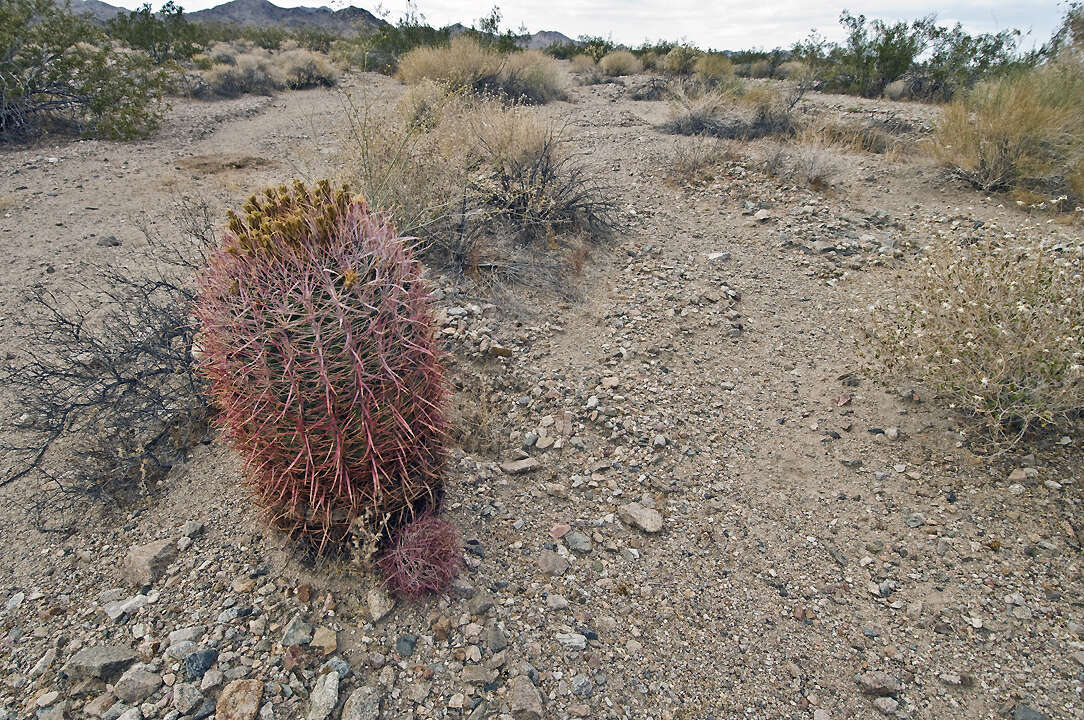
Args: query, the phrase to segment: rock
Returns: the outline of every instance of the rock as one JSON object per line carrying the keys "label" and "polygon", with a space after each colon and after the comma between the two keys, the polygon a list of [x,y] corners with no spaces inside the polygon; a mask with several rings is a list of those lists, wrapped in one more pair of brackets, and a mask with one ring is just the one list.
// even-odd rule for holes
{"label": "rock", "polygon": [[197,521],[189,520],[184,523],[181,528],[181,533],[182,537],[193,538],[201,534],[204,529],[204,523]]}
{"label": "rock", "polygon": [[178,683],[173,688],[173,693],[172,706],[183,715],[188,714],[200,707],[204,700],[204,697],[197,687],[188,683]]}
{"label": "rock", "polygon": [[573,694],[581,698],[588,698],[592,696],[595,688],[593,682],[586,675],[580,674],[573,678],[571,685]]}
{"label": "rock", "polygon": [[214,669],[210,669],[203,676],[200,685],[201,692],[206,692],[222,684],[224,678],[222,672]]}
{"label": "rock", "polygon": [[1037,711],[1023,704],[1018,704],[1013,711],[1013,720],[1050,720],[1049,716],[1043,713]]}
{"label": "rock", "polygon": [[486,644],[491,653],[499,653],[507,647],[508,643],[503,631],[497,626],[493,625],[488,630],[486,634]]}
{"label": "rock", "polygon": [[542,550],[538,562],[540,568],[545,574],[553,576],[561,576],[567,569],[569,564],[567,559],[563,557],[554,551],[547,548]]}
{"label": "rock", "polygon": [[[49,707],[38,710],[35,716],[38,720],[66,720],[70,717],[69,712],[69,704],[67,700],[54,704]],[[10,716],[14,720],[14,716]]]}
{"label": "rock", "polygon": [[570,550],[579,553],[588,553],[592,551],[593,547],[591,539],[585,534],[577,530],[573,530],[564,536],[564,541]]}
{"label": "rock", "polygon": [[132,547],[122,564],[121,572],[122,578],[131,584],[140,587],[151,584],[159,578],[176,556],[176,546],[172,540],[161,540]]}
{"label": "rock", "polygon": [[509,681],[507,700],[515,720],[542,720],[543,709],[540,694],[527,675],[519,675]]}
{"label": "rock", "polygon": [[582,650],[586,649],[587,644],[587,640],[586,636],[578,633],[557,633],[556,638],[561,644],[574,649]]}
{"label": "rock", "polygon": [[821,254],[829,252],[835,249],[835,243],[823,240],[817,240],[812,243],[812,247],[814,251]]}
{"label": "rock", "polygon": [[395,598],[388,593],[383,587],[377,587],[367,593],[366,597],[370,615],[373,622],[379,622],[385,618],[394,608],[396,603]]}
{"label": "rock", "polygon": [[290,647],[308,644],[312,641],[312,629],[310,625],[304,622],[302,614],[298,613],[291,619],[285,630],[280,644],[284,647]]}
{"label": "rock", "polygon": [[381,709],[381,696],[374,687],[364,686],[353,691],[347,699],[344,704],[340,720],[379,720]]}
{"label": "rock", "polygon": [[753,219],[760,223],[766,223],[772,219],[772,214],[768,210],[764,209],[760,209],[753,214]]}
{"label": "rock", "polygon": [[257,680],[236,680],[228,684],[218,696],[215,720],[254,720],[258,712],[263,690],[263,683]]}
{"label": "rock", "polygon": [[1027,475],[1023,469],[1017,468],[1012,471],[1009,475],[1007,479],[1009,483],[1020,483],[1026,480]]}
{"label": "rock", "polygon": [[328,655],[334,652],[337,648],[337,632],[332,629],[325,626],[321,626],[315,630],[310,646],[320,649],[323,655]]}
{"label": "rock", "polygon": [[113,694],[120,700],[130,705],[137,705],[149,697],[162,686],[162,680],[159,674],[132,667],[114,685]]}
{"label": "rock", "polygon": [[31,679],[39,677],[51,668],[56,659],[56,648],[49,648],[42,656],[33,667],[28,674]]}
{"label": "rock", "polygon": [[517,475],[527,473],[536,470],[541,466],[537,459],[528,457],[520,460],[502,463],[500,465],[501,470],[506,473],[512,475]]}
{"label": "rock", "polygon": [[318,678],[310,696],[310,701],[307,720],[326,720],[331,714],[338,702],[339,682],[339,676],[337,672],[331,671]]}
{"label": "rock", "polygon": [[57,702],[60,698],[60,694],[58,691],[54,690],[45,693],[37,697],[35,701],[36,706],[40,708],[43,707],[47,707]]}
{"label": "rock", "polygon": [[546,603],[549,608],[557,610],[568,608],[568,602],[566,598],[559,594],[549,594],[546,599]]}
{"label": "rock", "polygon": [[492,595],[486,591],[482,591],[474,594],[467,602],[468,609],[472,615],[482,615],[492,608],[494,604]]}
{"label": "rock", "polygon": [[19,607],[25,598],[25,592],[20,591],[13,594],[8,600],[5,605],[5,611],[9,612]]}
{"label": "rock", "polygon": [[96,678],[106,680],[120,673],[137,660],[138,656],[133,650],[124,646],[93,646],[79,650],[64,666],[64,672],[74,679]]}
{"label": "rock", "polygon": [[415,649],[419,636],[407,633],[400,636],[396,641],[395,648],[400,657],[406,658],[412,655]]}
{"label": "rock", "polygon": [[206,631],[206,626],[198,625],[178,629],[168,634],[168,645],[171,646],[181,642],[195,642],[202,638]]}
{"label": "rock", "polygon": [[874,700],[874,706],[883,714],[888,715],[892,715],[899,709],[899,702],[890,697],[879,697]]}
{"label": "rock", "polygon": [[900,689],[900,684],[898,680],[884,672],[880,671],[872,671],[861,675],[856,679],[863,693],[868,695],[881,696],[887,696],[896,694]]}
{"label": "rock", "polygon": [[618,517],[622,522],[648,533],[657,533],[663,528],[663,517],[658,511],[651,508],[646,508],[639,504],[634,502],[618,508]]}
{"label": "rock", "polygon": [[204,674],[216,663],[218,656],[218,651],[210,648],[204,648],[195,651],[185,656],[184,660],[186,677],[191,681],[203,679]]}
{"label": "rock", "polygon": [[904,516],[904,521],[907,526],[911,528],[917,528],[926,524],[926,520],[923,514],[915,512]]}

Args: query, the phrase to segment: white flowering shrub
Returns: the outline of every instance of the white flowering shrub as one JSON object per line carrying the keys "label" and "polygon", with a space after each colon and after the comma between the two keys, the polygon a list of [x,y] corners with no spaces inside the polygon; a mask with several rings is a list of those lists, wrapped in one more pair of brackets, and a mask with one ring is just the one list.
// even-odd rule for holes
{"label": "white flowering shrub", "polygon": [[915,376],[954,407],[981,418],[1000,442],[1012,442],[1031,430],[1064,428],[1084,411],[1084,243],[1016,242],[981,243],[963,247],[948,242],[929,247],[919,267],[914,268],[894,305],[877,311],[873,337],[879,358],[891,369]]}

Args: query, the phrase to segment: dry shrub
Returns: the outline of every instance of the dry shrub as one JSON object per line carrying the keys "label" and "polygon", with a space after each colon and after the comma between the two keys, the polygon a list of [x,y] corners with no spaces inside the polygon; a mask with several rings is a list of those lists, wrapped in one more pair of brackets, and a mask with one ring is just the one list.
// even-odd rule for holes
{"label": "dry shrub", "polygon": [[719,83],[734,78],[735,74],[734,66],[731,60],[725,56],[713,53],[702,55],[696,59],[693,66],[695,74],[701,79],[710,83]]}
{"label": "dry shrub", "polygon": [[209,402],[193,358],[195,331],[189,315],[195,296],[190,277],[215,241],[211,211],[204,203],[183,199],[166,225],[171,235],[165,238],[144,224],[147,246],[123,263],[100,269],[100,283],[79,288],[82,298],[70,293],[59,296],[40,286],[31,290],[24,317],[14,322],[20,345],[0,374],[0,385],[8,395],[3,406],[5,432],[0,448],[5,467],[0,486],[16,482],[35,523],[42,530],[67,530],[84,519],[90,500],[116,507],[151,492],[173,465],[184,460],[191,449],[208,437]]}
{"label": "dry shrub", "polygon": [[237,97],[244,94],[258,94],[269,95],[285,86],[285,81],[278,66],[274,63],[270,54],[262,51],[254,51],[237,56],[233,65],[217,65],[201,73],[207,91],[214,95],[228,98]]}
{"label": "dry shrub", "polygon": [[[351,107],[348,144],[357,150],[350,168],[351,180],[374,205],[391,213],[402,233],[421,237],[430,261],[467,274],[496,273],[509,280],[553,284],[551,276],[532,272],[542,254],[577,237],[597,240],[607,236],[616,224],[616,206],[569,146],[560,127],[539,118],[523,107],[503,105],[499,100],[466,93],[447,95],[433,103],[432,90],[428,100],[405,98],[397,118],[380,117],[369,107]],[[424,105],[425,123],[417,122],[419,103]]]}
{"label": "dry shrub", "polygon": [[309,50],[298,48],[279,53],[274,59],[278,67],[279,76],[283,79],[284,84],[291,89],[300,89],[323,86],[328,87],[333,86],[338,82],[339,72],[327,55]]}
{"label": "dry shrub", "polygon": [[216,42],[206,51],[205,55],[215,64],[232,65],[236,64],[238,54],[244,52],[233,45],[223,42]]}
{"label": "dry shrub", "polygon": [[875,123],[856,124],[832,122],[825,122],[817,124],[808,124],[800,129],[797,134],[800,141],[806,144],[819,144],[825,147],[834,147],[852,151],[876,154],[887,154],[895,151],[900,147],[901,143]]}
{"label": "dry shrub", "polygon": [[694,65],[701,52],[695,48],[687,45],[679,45],[670,50],[661,60],[662,69],[668,73],[676,75],[687,75],[693,72]]}
{"label": "dry shrub", "polygon": [[1020,188],[1077,199],[1084,197],[1084,64],[1077,61],[1063,60],[1049,63],[1026,74],[1011,76],[981,84],[964,100],[959,100],[946,107],[935,132],[934,149],[936,156],[958,176],[983,191]]}
{"label": "dry shrub", "polygon": [[755,156],[759,159],[760,167],[768,174],[781,180],[805,185],[816,190],[824,190],[830,187],[834,179],[839,174],[839,168],[832,156],[822,144],[816,144],[791,146],[772,141],[764,141],[754,149]]}
{"label": "dry shrub", "polygon": [[534,104],[542,104],[566,97],[566,76],[558,60],[537,50],[527,50],[505,56],[501,69],[498,90],[509,98]]}
{"label": "dry shrub", "polygon": [[558,61],[538,51],[531,50],[503,55],[483,46],[475,39],[465,36],[457,36],[445,47],[418,47],[402,56],[399,61],[398,78],[411,85],[426,80],[436,81],[452,90],[467,89],[481,93],[488,92],[501,93],[509,98],[539,104],[564,97],[565,77]]}
{"label": "dry shrub", "polygon": [[399,60],[398,77],[408,84],[415,84],[427,79],[439,82],[455,89],[467,87],[477,89],[483,86],[495,86],[501,64],[501,58],[499,54],[484,47],[474,39],[466,36],[459,36],[452,39],[449,45],[444,47],[420,46],[406,53]]}
{"label": "dry shrub", "polygon": [[580,54],[573,57],[570,62],[570,68],[573,73],[579,74],[595,72],[599,69],[598,64],[592,56],[585,54]]}
{"label": "dry shrub", "polygon": [[672,84],[673,101],[670,119],[661,126],[664,131],[683,135],[706,135],[729,139],[754,139],[771,135],[792,135],[795,130],[794,109],[802,94],[797,90],[785,96],[766,86],[745,87],[735,77],[731,82],[715,85],[704,82],[686,82]]}
{"label": "dry shrub", "polygon": [[602,70],[607,76],[619,76],[635,74],[641,72],[643,68],[639,59],[629,51],[625,50],[617,50],[603,57],[599,63]]}
{"label": "dry shrub", "polygon": [[779,78],[788,80],[801,78],[808,73],[808,69],[806,65],[799,61],[790,61],[780,64],[775,71],[775,76]]}
{"label": "dry shrub", "polygon": [[738,157],[728,141],[710,137],[694,137],[687,139],[682,139],[675,143],[668,174],[671,181],[683,184],[702,182],[714,176],[711,171],[727,161]]}
{"label": "dry shrub", "polygon": [[770,62],[766,60],[759,60],[751,63],[749,71],[749,76],[756,79],[768,78],[772,76],[772,67]]}
{"label": "dry shrub", "polygon": [[1084,410],[1084,292],[1084,243],[1054,245],[1050,242],[1022,240],[961,246],[941,241],[927,248],[921,265],[910,274],[899,300],[877,311],[872,335],[880,358],[891,371],[913,374],[953,407],[980,418],[999,443],[1012,443],[1030,430],[1067,428]]}
{"label": "dry shrub", "polygon": [[653,51],[648,51],[640,54],[639,59],[644,70],[654,70],[657,68],[659,60],[657,53]]}

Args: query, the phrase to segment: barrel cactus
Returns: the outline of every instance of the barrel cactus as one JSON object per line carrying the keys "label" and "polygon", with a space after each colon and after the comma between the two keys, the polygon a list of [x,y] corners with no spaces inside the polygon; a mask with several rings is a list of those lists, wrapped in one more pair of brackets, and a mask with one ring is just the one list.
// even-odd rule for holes
{"label": "barrel cactus", "polygon": [[311,189],[298,182],[249,199],[241,216],[232,215],[223,242],[200,277],[196,313],[200,326],[199,364],[209,380],[225,434],[244,460],[249,484],[274,524],[321,549],[360,538],[363,546],[374,551],[413,519],[440,507],[447,427],[442,362],[419,263],[389,220],[370,210],[364,201],[323,181]]}

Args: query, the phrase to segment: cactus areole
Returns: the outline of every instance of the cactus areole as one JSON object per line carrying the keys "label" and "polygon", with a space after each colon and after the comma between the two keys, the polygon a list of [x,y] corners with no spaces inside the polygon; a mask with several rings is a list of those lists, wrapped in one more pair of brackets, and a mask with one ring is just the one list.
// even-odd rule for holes
{"label": "cactus areole", "polygon": [[248,483],[276,526],[323,549],[358,538],[373,549],[416,516],[436,509],[441,499],[447,426],[441,353],[436,344],[428,290],[409,245],[386,218],[371,211],[365,202],[323,181],[311,190],[300,183],[268,191],[247,201],[243,216],[231,215],[228,233],[199,279],[200,367],[209,379],[226,436],[245,461]]}

